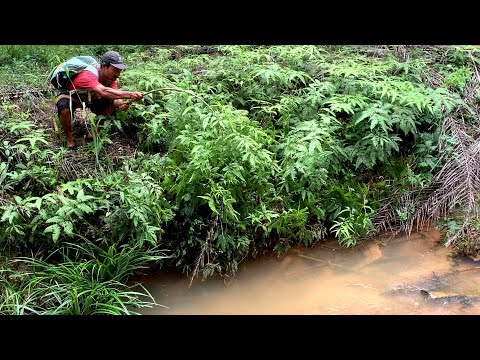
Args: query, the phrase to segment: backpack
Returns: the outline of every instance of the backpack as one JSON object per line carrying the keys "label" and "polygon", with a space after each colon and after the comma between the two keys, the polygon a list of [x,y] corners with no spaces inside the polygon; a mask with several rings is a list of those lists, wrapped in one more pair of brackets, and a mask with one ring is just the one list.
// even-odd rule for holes
{"label": "backpack", "polygon": [[89,56],[77,56],[71,58],[55,67],[50,74],[48,79],[50,84],[56,89],[60,90],[60,92],[68,92],[67,88],[68,84],[72,81],[74,77],[84,70],[88,70],[98,76],[98,71],[96,67],[98,63],[93,57]]}

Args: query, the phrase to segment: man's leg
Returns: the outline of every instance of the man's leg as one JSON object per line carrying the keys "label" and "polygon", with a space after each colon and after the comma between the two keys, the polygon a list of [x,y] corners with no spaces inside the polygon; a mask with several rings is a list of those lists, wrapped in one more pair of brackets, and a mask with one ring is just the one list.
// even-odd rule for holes
{"label": "man's leg", "polygon": [[[73,135],[72,126],[73,117],[70,110],[70,101],[68,96],[62,96],[58,98],[56,105],[58,110],[58,116],[67,140],[66,148],[74,148],[76,145],[75,139]],[[72,111],[75,111],[76,106],[75,102],[72,102]]]}
{"label": "man's leg", "polygon": [[[116,108],[113,103],[113,101],[108,99],[102,98],[98,99],[95,99],[89,107],[92,112],[96,115],[111,115],[115,112]],[[88,129],[87,140],[92,140],[93,138],[92,134],[91,133]],[[96,135],[98,135],[98,131],[97,130]]]}
{"label": "man's leg", "polygon": [[76,146],[76,142],[73,136],[72,128],[71,123],[72,123],[72,119],[70,111],[70,109],[66,108],[61,111],[59,117],[60,122],[63,128],[67,141],[66,147],[69,148],[73,148]]}
{"label": "man's leg", "polygon": [[103,98],[101,98],[93,100],[89,107],[94,114],[99,115],[111,115],[115,112],[116,108],[114,104],[113,100],[111,100]]}

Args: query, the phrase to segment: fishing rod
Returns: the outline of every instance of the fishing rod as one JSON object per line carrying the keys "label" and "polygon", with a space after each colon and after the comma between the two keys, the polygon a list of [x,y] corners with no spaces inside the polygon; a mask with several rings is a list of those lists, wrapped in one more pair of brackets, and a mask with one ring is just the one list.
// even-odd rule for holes
{"label": "fishing rod", "polygon": [[189,94],[199,99],[213,111],[213,110],[209,104],[202,98],[198,95],[192,91],[178,88],[170,88],[167,87],[163,88],[159,88],[148,91],[143,93],[144,96],[151,93],[155,92],[164,91],[173,91],[184,92]]}

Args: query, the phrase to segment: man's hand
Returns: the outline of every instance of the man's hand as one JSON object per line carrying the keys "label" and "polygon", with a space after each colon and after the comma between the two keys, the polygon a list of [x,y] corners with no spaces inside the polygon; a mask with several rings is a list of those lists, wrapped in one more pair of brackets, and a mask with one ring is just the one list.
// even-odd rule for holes
{"label": "man's hand", "polygon": [[130,104],[128,103],[125,103],[121,104],[118,108],[123,111],[125,111],[129,109]]}
{"label": "man's hand", "polygon": [[138,92],[134,91],[136,92],[131,92],[130,95],[130,99],[134,101],[138,101],[142,99],[144,95],[142,92]]}
{"label": "man's hand", "polygon": [[116,99],[114,102],[116,107],[121,110],[124,111],[128,110],[130,105],[129,103],[125,102],[124,101],[120,99]]}

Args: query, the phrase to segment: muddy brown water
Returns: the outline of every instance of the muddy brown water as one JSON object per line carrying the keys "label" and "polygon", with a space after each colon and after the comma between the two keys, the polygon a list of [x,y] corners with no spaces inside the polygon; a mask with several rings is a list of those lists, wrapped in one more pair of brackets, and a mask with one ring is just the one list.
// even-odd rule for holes
{"label": "muddy brown water", "polygon": [[335,240],[319,243],[310,248],[297,247],[282,255],[266,255],[242,262],[236,275],[228,279],[210,278],[203,280],[197,277],[190,283],[190,277],[184,274],[161,272],[144,277],[141,281],[161,306],[141,309],[139,313],[147,315],[304,315],[376,314],[381,315],[397,314],[414,315],[476,315],[480,314],[480,261],[454,256],[450,248],[446,248],[439,243],[440,234],[433,230],[390,239],[380,237],[351,249],[341,248]]}

